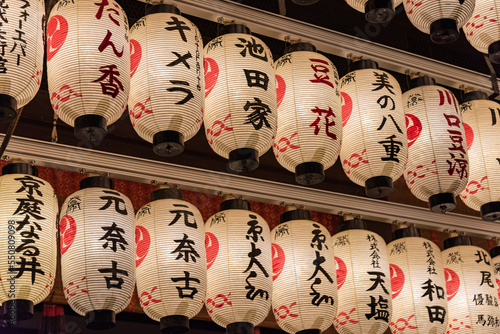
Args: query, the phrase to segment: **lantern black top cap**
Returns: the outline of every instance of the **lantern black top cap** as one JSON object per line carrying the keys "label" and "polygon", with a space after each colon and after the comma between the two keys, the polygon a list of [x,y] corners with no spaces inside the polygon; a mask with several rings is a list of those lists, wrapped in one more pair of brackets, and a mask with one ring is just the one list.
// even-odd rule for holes
{"label": "lantern black top cap", "polygon": [[308,51],[315,52],[317,51],[315,46],[311,43],[305,42],[296,42],[298,43],[294,43],[286,47],[284,54],[297,51]]}
{"label": "lantern black top cap", "polygon": [[311,220],[311,215],[309,211],[307,210],[299,209],[295,209],[297,210],[292,210],[286,211],[282,214],[280,216],[280,223],[282,223],[294,220]]}
{"label": "lantern black top cap", "polygon": [[429,85],[436,85],[436,83],[435,79],[427,75],[423,75],[425,76],[418,77],[410,80],[410,88],[412,89],[418,87]]}
{"label": "lantern black top cap", "polygon": [[153,201],[163,199],[175,199],[182,200],[184,199],[183,194],[179,189],[173,188],[161,188],[152,192],[150,196],[151,201]]}
{"label": "lantern black top cap", "polygon": [[444,241],[444,248],[445,250],[451,248],[451,247],[467,245],[472,245],[472,241],[470,237],[461,235],[460,236],[452,237],[445,240]]}
{"label": "lantern black top cap", "polygon": [[493,248],[490,251],[490,256],[493,258],[499,255],[500,255],[500,246],[497,246]]}
{"label": "lantern black top cap", "polygon": [[351,66],[351,71],[359,70],[364,69],[379,69],[379,66],[377,62],[370,59],[361,59],[353,61],[353,62]]}
{"label": "lantern black top cap", "polygon": [[343,231],[356,229],[367,230],[367,225],[365,220],[357,218],[353,218],[355,219],[346,220],[339,223],[337,227],[337,233],[343,232]]}
{"label": "lantern black top cap", "polygon": [[246,210],[250,211],[251,209],[250,203],[248,201],[240,199],[230,199],[223,201],[220,205],[219,210],[222,211],[231,209],[235,209]]}
{"label": "lantern black top cap", "polygon": [[393,240],[397,240],[402,238],[413,237],[420,237],[420,231],[418,228],[410,226],[410,227],[399,228],[393,232]]}
{"label": "lantern black top cap", "polygon": [[5,165],[2,169],[2,175],[13,174],[27,174],[33,176],[38,176],[38,171],[36,167],[24,162],[15,162],[17,163],[12,163]]}
{"label": "lantern black top cap", "polygon": [[234,33],[247,34],[251,34],[251,33],[250,29],[246,26],[242,24],[241,24],[232,23],[224,26],[221,31],[221,35]]}
{"label": "lantern black top cap", "polygon": [[112,180],[104,176],[91,176],[85,178],[80,181],[80,190],[82,190],[88,188],[104,188],[113,190],[114,188],[114,184]]}
{"label": "lantern black top cap", "polygon": [[181,15],[180,11],[176,6],[168,4],[159,4],[148,7],[146,11],[146,15],[158,13],[170,13],[174,14]]}
{"label": "lantern black top cap", "polygon": [[477,100],[489,100],[489,98],[488,94],[482,91],[472,91],[464,94],[463,102],[467,102]]}

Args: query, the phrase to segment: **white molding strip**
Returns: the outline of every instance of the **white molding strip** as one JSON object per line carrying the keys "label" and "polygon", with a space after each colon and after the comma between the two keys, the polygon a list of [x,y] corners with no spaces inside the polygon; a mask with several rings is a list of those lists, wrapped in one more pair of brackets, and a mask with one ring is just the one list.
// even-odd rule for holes
{"label": "white molding strip", "polygon": [[[282,16],[257,9],[230,0],[176,0],[172,2],[184,13],[212,21],[217,22],[217,18],[222,17],[226,20],[234,20],[238,22],[247,24],[253,32],[284,41],[285,36],[289,36],[293,39],[300,39],[311,42],[321,51],[343,57],[351,53],[355,55],[362,55],[377,61],[381,67],[396,72],[403,73],[407,70],[427,74],[435,78],[439,84],[457,88],[461,85],[470,86],[492,93],[492,85],[489,76],[476,72],[397,49],[372,42],[366,39],[355,37]],[[314,10],[314,6],[312,6],[303,10]],[[360,30],[366,30],[363,25]],[[375,29],[380,29],[380,27],[371,27]],[[352,15],[356,15],[353,10]]]}
{"label": "white molding strip", "polygon": [[[112,177],[146,183],[155,180],[179,185],[182,189],[215,194],[219,192],[227,194],[243,195],[246,199],[275,204],[283,202],[290,204],[304,205],[305,209],[336,214],[340,212],[358,214],[367,219],[388,223],[395,221],[414,223],[419,227],[442,231],[446,229],[462,231],[469,235],[490,238],[500,235],[500,224],[485,221],[469,216],[450,213],[444,214],[433,213],[426,209],[407,205],[320,190],[270,181],[218,172],[127,156],[19,137],[12,137],[6,152],[9,157],[34,160],[36,165],[74,171],[78,171],[83,168],[87,171],[109,172]],[[5,135],[0,135],[1,141]]]}

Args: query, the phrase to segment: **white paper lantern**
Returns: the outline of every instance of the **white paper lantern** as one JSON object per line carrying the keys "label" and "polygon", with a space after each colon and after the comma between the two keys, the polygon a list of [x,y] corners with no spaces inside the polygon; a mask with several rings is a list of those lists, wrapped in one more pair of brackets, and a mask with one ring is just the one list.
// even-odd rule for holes
{"label": "white paper lantern", "polygon": [[16,115],[17,110],[30,102],[38,92],[42,78],[43,66],[45,33],[45,6],[43,0],[36,0],[31,2],[21,1],[11,1],[2,3],[0,18],[0,33],[2,37],[2,50],[0,58],[0,71],[2,75],[0,81],[0,123],[10,122]]}
{"label": "white paper lantern", "polygon": [[23,163],[12,163],[3,167],[0,179],[0,200],[2,204],[0,212],[0,218],[2,222],[2,233],[0,233],[0,243],[2,247],[0,254],[0,303],[3,307],[3,320],[14,326],[17,321],[32,318],[34,310],[33,306],[41,302],[51,291],[55,280],[57,263],[57,239],[56,241],[58,204],[54,190],[48,182],[37,177],[38,173],[36,167]]}
{"label": "white paper lantern", "polygon": [[277,161],[286,169],[296,174],[296,181],[301,184],[310,185],[319,183],[324,180],[324,170],[332,166],[337,159],[340,149],[340,144],[342,137],[342,120],[338,74],[336,68],[328,58],[316,52],[314,46],[308,43],[297,43],[292,45],[286,54],[275,62],[275,72],[277,84],[278,108],[278,124],[277,133],[274,139],[273,150]]}
{"label": "white paper lantern", "polygon": [[463,202],[471,208],[477,211],[481,211],[481,215],[484,220],[494,221],[500,219],[500,144],[498,137],[500,130],[500,105],[494,101],[490,101],[485,93],[477,92],[472,92],[465,95],[465,102],[461,106],[469,154],[470,168],[469,182],[464,190],[460,195]]}
{"label": "white paper lantern", "polygon": [[221,211],[209,218],[205,223],[207,264],[207,290],[205,304],[209,315],[214,322],[225,328],[227,334],[253,333],[253,326],[257,325],[263,321],[268,314],[271,304],[273,271],[272,267],[270,233],[269,228],[265,220],[257,214],[250,211],[250,204],[242,200],[235,199],[222,202],[220,206]]}
{"label": "white paper lantern", "polygon": [[430,35],[432,42],[439,44],[447,44],[457,40],[460,34],[458,30],[463,26],[472,15],[476,0],[442,0],[438,1],[430,0],[405,0],[403,3],[407,16],[410,21],[416,28],[425,33]]}
{"label": "white paper lantern", "polygon": [[206,282],[206,266],[204,220],[201,214],[197,208],[191,204],[182,200],[183,196],[181,191],[176,189],[161,188],[151,193],[151,202],[142,207],[136,214],[136,268],[137,290],[142,308],[149,317],[161,323],[162,333],[183,333],[189,329],[189,319],[195,316],[201,310],[205,298]]}
{"label": "white paper lantern", "polygon": [[281,215],[281,224],[277,226],[271,231],[273,280],[272,307],[276,321],[283,330],[289,333],[321,333],[331,326],[333,319],[331,315],[337,311],[337,291],[334,253],[330,235],[327,229],[320,224],[310,220],[310,212],[303,210],[291,210]]}
{"label": "white paper lantern", "polygon": [[446,287],[448,299],[448,333],[500,334],[500,309],[498,303],[498,294],[490,256],[484,249],[472,245],[469,237],[459,236],[445,240],[445,249],[442,253],[445,269]]}
{"label": "white paper lantern", "polygon": [[344,125],[343,134],[343,139],[340,156],[344,171],[350,180],[361,186],[365,186],[367,195],[371,197],[383,197],[389,195],[393,190],[392,182],[401,176],[407,159],[407,141],[401,90],[398,82],[391,74],[379,69],[377,63],[369,60],[361,60],[353,64],[355,68],[360,68],[345,75],[341,80],[341,93],[344,103],[342,112]]}
{"label": "white paper lantern", "polygon": [[232,170],[238,172],[250,171],[258,167],[259,157],[271,148],[276,131],[277,115],[277,105],[272,54],[268,47],[258,38],[250,35],[249,29],[240,25],[230,25],[225,27],[227,33],[212,40],[205,46],[205,87],[206,107],[204,117],[204,123],[207,139],[212,149],[219,155],[229,160],[228,167]]}
{"label": "white paper lantern", "polygon": [[490,60],[494,63],[500,63],[500,4],[498,1],[490,0],[476,0],[474,11],[472,15],[463,27],[463,29],[467,39],[474,48],[481,52],[489,55]]}
{"label": "white paper lantern", "polygon": [[394,239],[387,247],[389,254],[393,304],[393,311],[391,323],[391,333],[426,334],[431,333],[444,334],[448,324],[448,313],[446,290],[446,281],[444,271],[444,267],[439,247],[431,241],[421,237],[417,228],[402,228],[394,231]]}
{"label": "white paper lantern", "polygon": [[339,232],[332,237],[335,257],[337,263],[338,307],[334,323],[336,330],[341,334],[363,333],[380,334],[385,332],[389,325],[393,311],[391,295],[391,287],[388,255],[385,240],[377,234],[367,230],[365,222],[358,219],[346,221],[339,225]]}
{"label": "white paper lantern", "polygon": [[148,8],[148,15],[139,20],[130,30],[131,56],[131,80],[130,97],[128,102],[130,119],[135,130],[142,139],[154,144],[153,149],[156,154],[164,156],[173,156],[181,153],[184,149],[184,142],[192,138],[198,131],[202,125],[204,102],[203,45],[199,30],[192,22],[181,16],[176,7],[169,5],[161,4]]}
{"label": "white paper lantern", "polygon": [[71,308],[77,313],[86,317],[88,329],[108,329],[115,326],[115,314],[126,308],[130,301],[134,290],[135,276],[134,209],[129,199],[124,195],[113,189],[113,184],[111,180],[103,177],[95,176],[83,179],[80,183],[80,190],[69,196],[62,205],[60,223],[61,255],[61,268],[63,288],[66,299]]}
{"label": "white paper lantern", "polygon": [[456,206],[455,197],[464,189],[467,184],[469,172],[469,164],[467,152],[466,138],[461,114],[457,100],[452,92],[445,88],[435,85],[434,79],[427,77],[421,77],[412,80],[411,84],[413,88],[403,94],[403,102],[405,111],[408,141],[408,161],[405,167],[404,176],[408,187],[414,196],[423,201],[429,202],[430,209],[435,212],[444,212],[453,210]]}
{"label": "white paper lantern", "polygon": [[346,3],[353,8],[360,12],[365,13],[365,17],[368,22],[375,23],[379,24],[389,22],[394,17],[396,4],[393,3],[393,0],[382,0],[384,1],[376,0],[346,0]]}
{"label": "white paper lantern", "polygon": [[105,136],[107,127],[119,119],[126,107],[130,83],[130,49],[128,39],[128,22],[125,12],[115,0],[104,0],[100,2],[88,1],[71,1],[61,0],[52,8],[47,27],[47,68],[48,86],[52,107],[61,120],[75,128],[75,135],[78,139],[98,142]]}
{"label": "white paper lantern", "polygon": [[490,250],[491,262],[491,263],[495,277],[495,285],[497,289],[498,294],[497,294],[500,301],[500,246],[496,246]]}

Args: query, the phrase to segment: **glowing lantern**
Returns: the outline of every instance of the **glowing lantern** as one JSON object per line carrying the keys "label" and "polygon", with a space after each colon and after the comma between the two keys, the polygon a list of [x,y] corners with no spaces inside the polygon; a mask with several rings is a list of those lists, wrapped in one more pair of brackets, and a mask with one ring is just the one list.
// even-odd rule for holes
{"label": "glowing lantern", "polygon": [[324,178],[324,169],[331,167],[337,159],[340,148],[340,143],[342,136],[342,120],[337,70],[330,60],[322,55],[315,52],[315,47],[308,43],[297,43],[290,46],[286,54],[275,62],[278,99],[278,124],[277,133],[274,139],[273,149],[275,156],[280,164],[291,172],[295,172],[297,182],[306,185],[316,184],[322,182]]}
{"label": "glowing lantern", "polygon": [[12,163],[3,167],[0,179],[0,200],[2,204],[0,215],[4,230],[0,235],[0,242],[3,246],[0,255],[0,302],[3,308],[2,319],[14,326],[17,321],[32,318],[34,310],[33,306],[39,303],[50,293],[55,280],[57,261],[57,243],[54,237],[57,232],[57,221],[58,205],[57,198],[53,189],[49,183],[37,177],[38,173],[36,167],[23,163]]}
{"label": "glowing lantern", "polygon": [[365,17],[368,22],[375,23],[382,23],[389,22],[394,17],[396,4],[393,5],[393,0],[346,0],[347,4],[358,11],[365,13]]}
{"label": "glowing lantern", "polygon": [[227,33],[212,40],[205,46],[205,88],[206,106],[204,118],[207,139],[212,149],[219,155],[229,160],[228,166],[232,171],[241,172],[254,170],[259,164],[259,157],[271,147],[276,132],[277,106],[272,54],[267,46],[258,38],[250,35],[249,29],[241,25],[234,24],[224,27]]}
{"label": "glowing lantern", "polygon": [[44,52],[45,6],[43,0],[36,0],[29,3],[21,1],[11,1],[2,5],[2,55],[0,61],[0,72],[2,76],[0,80],[0,123],[10,122],[16,115],[17,110],[30,102],[35,96],[39,89],[42,78]]}
{"label": "glowing lantern", "polygon": [[205,304],[209,315],[214,322],[221,326],[226,328],[226,333],[230,334],[253,333],[253,327],[263,321],[268,314],[271,303],[273,271],[272,267],[270,233],[269,228],[265,220],[257,214],[250,211],[250,204],[246,201],[238,199],[231,199],[221,203],[219,212],[209,218],[205,224],[206,238],[207,270],[207,290]]}
{"label": "glowing lantern", "polygon": [[134,210],[130,201],[126,196],[113,189],[113,183],[110,179],[99,176],[84,178],[80,183],[80,190],[69,196],[62,205],[60,223],[61,263],[62,280],[64,293],[68,303],[75,312],[86,317],[88,329],[108,329],[115,326],[115,314],[121,312],[129,303],[133,293],[135,280]]}
{"label": "glowing lantern", "polygon": [[334,323],[335,328],[340,334],[361,333],[367,333],[380,334],[385,332],[389,325],[392,313],[391,284],[390,280],[389,263],[385,241],[381,236],[366,229],[366,223],[360,219],[351,219],[339,224],[338,231],[332,238],[337,266],[338,308]]}
{"label": "glowing lantern", "polygon": [[[143,139],[153,144],[154,153],[164,156],[173,156],[181,153],[184,149],[184,142],[190,139],[197,133],[201,126],[203,117],[204,97],[203,54],[203,44],[199,30],[193,23],[181,16],[179,10],[174,6],[162,4],[148,8],[148,14],[137,22],[130,30],[131,56],[131,79],[130,98],[128,102],[130,119],[135,130]],[[163,55],[159,60],[158,55]]]}
{"label": "glowing lantern", "polygon": [[292,210],[281,214],[281,224],[274,228],[271,233],[273,259],[272,263],[273,273],[273,282],[272,305],[276,321],[283,330],[289,333],[305,332],[319,334],[332,325],[332,319],[331,314],[335,314],[337,307],[337,291],[334,254],[330,234],[324,226],[310,220],[310,212],[303,210]]}
{"label": "glowing lantern", "polygon": [[492,259],[491,265],[492,265],[495,276],[495,281],[498,294],[497,295],[500,300],[500,247],[498,244],[497,246],[491,249],[490,251],[490,255]]}
{"label": "glowing lantern", "polygon": [[370,60],[360,60],[353,64],[355,70],[344,76],[341,80],[341,94],[344,101],[343,112],[343,140],[340,155],[344,171],[351,181],[366,188],[366,194],[370,197],[385,197],[393,192],[393,180],[397,179],[402,175],[407,156],[407,146],[406,130],[404,124],[404,114],[401,89],[396,79],[388,73],[378,69],[377,63]]}
{"label": "glowing lantern", "polygon": [[475,210],[481,212],[482,219],[492,221],[500,219],[500,143],[498,140],[498,136],[500,129],[500,105],[496,102],[488,100],[487,94],[480,92],[472,92],[465,94],[464,102],[461,107],[469,156],[470,166],[469,182],[464,190],[460,195],[461,199],[466,205]]}
{"label": "glowing lantern", "polygon": [[408,142],[408,161],[405,168],[404,176],[408,187],[414,196],[423,201],[428,201],[431,210],[435,212],[444,212],[453,210],[456,206],[455,198],[467,185],[469,166],[464,128],[458,103],[453,93],[444,87],[436,86],[434,79],[426,76],[411,80],[411,89],[403,94],[403,99],[406,119]]}
{"label": "glowing lantern", "polygon": [[138,295],[143,309],[147,315],[156,321],[160,321],[162,333],[185,333],[189,328],[189,319],[195,316],[201,310],[205,296],[206,282],[206,259],[204,242],[205,238],[203,218],[197,208],[187,202],[183,201],[183,195],[181,191],[176,189],[161,188],[151,193],[151,202],[142,207],[136,214],[136,274]]}
{"label": "glowing lantern", "polygon": [[47,27],[47,70],[48,84],[52,107],[61,120],[75,128],[75,136],[81,140],[98,142],[106,135],[107,127],[119,119],[126,107],[130,83],[130,52],[128,38],[128,21],[125,13],[115,0],[97,1],[71,1],[61,0],[52,8]]}
{"label": "glowing lantern", "polygon": [[442,256],[445,267],[446,287],[448,303],[448,327],[458,332],[483,333],[499,333],[500,309],[498,303],[498,294],[490,256],[484,249],[472,245],[470,237],[457,236],[445,240]]}

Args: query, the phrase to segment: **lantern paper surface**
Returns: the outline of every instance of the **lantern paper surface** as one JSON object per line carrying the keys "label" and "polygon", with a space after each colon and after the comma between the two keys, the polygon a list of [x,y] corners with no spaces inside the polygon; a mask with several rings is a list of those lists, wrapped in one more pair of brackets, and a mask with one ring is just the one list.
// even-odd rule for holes
{"label": "lantern paper surface", "polygon": [[404,93],[403,100],[405,112],[408,142],[408,159],[405,169],[404,175],[406,183],[412,194],[421,200],[426,201],[433,195],[444,193],[452,193],[455,197],[465,188],[468,179],[469,167],[464,127],[457,100],[452,92],[445,88],[433,85],[427,85],[414,88]]}
{"label": "lantern paper surface", "polygon": [[11,1],[2,5],[1,26],[0,32],[2,37],[2,55],[0,61],[0,72],[2,75],[0,79],[0,94],[8,95],[16,99],[18,108],[22,107],[32,100],[38,91],[42,79],[43,67],[44,50],[45,8],[44,1],[40,0],[30,1],[28,5],[22,1]]}
{"label": "lantern paper surface", "polygon": [[212,149],[220,156],[228,158],[230,151],[241,148],[248,148],[255,149],[259,156],[263,154],[272,146],[274,136],[276,132],[277,108],[276,93],[272,55],[269,49],[259,38],[247,34],[231,33],[217,37],[206,45],[204,62],[206,107],[204,117],[204,123],[207,139]]}
{"label": "lantern paper surface", "polygon": [[116,313],[121,312],[129,303],[134,290],[135,276],[134,210],[130,201],[126,196],[114,190],[103,188],[87,188],[76,192],[69,196],[62,206],[60,222],[61,266],[63,288],[66,299],[73,310],[82,316],[93,310],[110,310]]}
{"label": "lantern paper surface", "polygon": [[182,315],[191,318],[198,314],[203,305],[206,286],[206,266],[204,222],[199,210],[188,202],[176,199],[160,199],[151,202],[142,207],[137,213],[135,230],[136,236],[136,262],[137,290],[141,305],[146,314],[153,319],[158,321],[163,317],[173,315]]}
{"label": "lantern paper surface", "polygon": [[391,285],[387,249],[384,239],[377,234],[370,231],[359,229],[352,229],[335,234],[332,238],[337,269],[337,281],[339,302],[334,324],[335,328],[340,334],[367,333],[380,334],[385,332],[389,325],[392,312]]}
{"label": "lantern paper surface", "polygon": [[128,21],[125,13],[115,0],[96,1],[69,1],[61,0],[52,9],[47,26],[47,71],[49,92],[53,109],[64,122],[73,126],[76,118],[85,115],[98,115],[105,118],[108,125],[116,121],[122,114],[126,107],[130,83],[130,49],[128,39]]}
{"label": "lantern paper surface", "polygon": [[344,171],[351,181],[359,185],[364,186],[367,179],[378,176],[385,176],[390,177],[394,180],[402,175],[407,156],[407,142],[401,89],[396,79],[386,71],[375,69],[363,69],[350,72],[341,79],[341,95],[343,100],[342,109],[344,127],[343,132],[343,140],[340,155]]}
{"label": "lantern paper surface", "polygon": [[339,154],[342,135],[342,117],[340,101],[339,82],[337,70],[331,61],[319,53],[307,51],[296,51],[284,55],[275,62],[277,87],[278,107],[278,127],[273,146],[274,154],[280,164],[289,171],[294,172],[297,165],[307,162],[316,162],[322,164],[326,170],[334,164]]}
{"label": "lantern paper surface", "polygon": [[498,303],[498,294],[490,256],[484,249],[474,246],[468,245],[448,248],[441,253],[445,267],[445,273],[448,304],[448,327],[451,332],[482,334],[500,334],[500,309]]}
{"label": "lantern paper surface", "polygon": [[392,319],[390,325],[392,333],[424,334],[431,333],[444,334],[448,324],[448,314],[446,290],[447,284],[444,272],[444,267],[439,247],[427,239],[419,237],[408,237],[395,240],[388,244],[391,278],[393,306]]}
{"label": "lantern paper surface", "polygon": [[332,325],[333,319],[331,315],[336,313],[337,305],[337,295],[335,263],[333,248],[328,230],[321,225],[309,220],[294,220],[280,224],[271,231],[273,263],[273,283],[272,306],[276,321],[283,330],[289,333],[295,333],[302,330],[313,329],[325,330]]}
{"label": "lantern paper surface", "polygon": [[49,183],[37,177],[26,174],[8,174],[0,177],[0,199],[2,206],[0,215],[3,230],[0,236],[0,243],[4,245],[0,257],[0,303],[15,299],[22,299],[32,301],[34,305],[39,303],[50,293],[55,281],[57,262],[57,242],[55,236],[57,232],[57,219],[58,207],[57,198],[53,189]]}
{"label": "lantern paper surface", "polygon": [[463,27],[464,32],[467,39],[473,47],[480,52],[488,54],[488,49],[491,44],[500,41],[500,5],[497,1],[489,0],[476,0],[476,3],[473,14]]}
{"label": "lantern paper surface", "polygon": [[479,211],[481,206],[487,203],[500,200],[500,143],[498,139],[500,128],[500,105],[494,101],[484,100],[476,100],[461,104],[467,142],[467,146],[469,150],[470,170],[469,181],[465,189],[460,195],[463,202],[472,209]]}
{"label": "lantern paper surface", "polygon": [[203,50],[203,42],[198,28],[187,19],[179,15],[171,13],[154,13],[141,18],[130,30],[131,58],[131,82],[130,97],[128,102],[130,119],[137,133],[145,140],[153,143],[153,137],[156,133],[169,130],[179,132],[184,135],[184,140],[188,140],[196,134],[202,125],[204,101]]}
{"label": "lantern paper surface", "polygon": [[270,233],[269,228],[265,220],[257,214],[247,210],[232,209],[219,212],[209,218],[205,224],[206,237],[207,269],[207,290],[205,304],[209,315],[214,322],[223,327],[235,322],[247,322],[256,325],[262,322],[268,314],[271,305],[272,283],[273,272],[272,267]]}
{"label": "lantern paper surface", "polygon": [[492,258],[492,262],[491,262],[493,269],[495,277],[495,285],[497,289],[497,295],[500,300],[500,256],[496,256]]}

